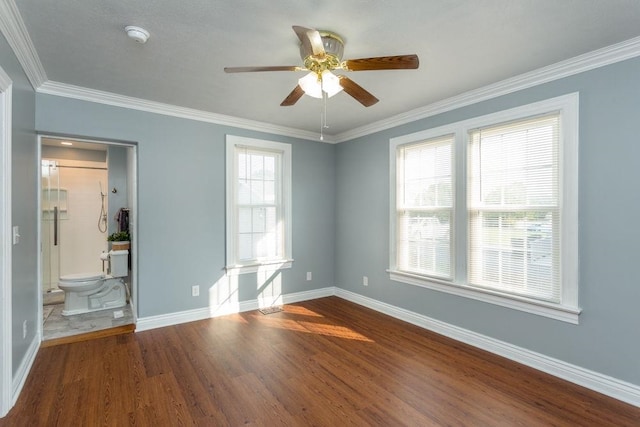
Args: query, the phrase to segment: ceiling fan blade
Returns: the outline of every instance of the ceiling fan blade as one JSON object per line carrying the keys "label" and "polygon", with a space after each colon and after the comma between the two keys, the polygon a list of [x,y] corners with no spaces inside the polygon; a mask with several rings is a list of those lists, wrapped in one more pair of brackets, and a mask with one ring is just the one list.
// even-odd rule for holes
{"label": "ceiling fan blade", "polygon": [[419,65],[419,60],[417,55],[414,54],[410,55],[386,56],[380,57],[364,58],[348,60],[344,61],[344,68],[349,71],[381,70],[400,69],[417,69]]}
{"label": "ceiling fan blade", "polygon": [[325,51],[324,47],[320,33],[316,30],[303,27],[299,26],[293,26],[292,28],[300,40],[306,53],[321,57],[325,55]]}
{"label": "ceiling fan blade", "polygon": [[346,93],[350,95],[359,102],[366,107],[372,106],[379,101],[378,99],[359,85],[352,80],[345,76],[341,75],[337,77],[339,77],[339,82],[342,87]]}
{"label": "ceiling fan blade", "polygon": [[283,106],[291,106],[295,104],[304,94],[304,91],[298,84],[289,95],[284,99],[280,105]]}
{"label": "ceiling fan blade", "polygon": [[271,71],[303,71],[307,69],[297,66],[247,66],[245,67],[225,67],[224,70],[227,73],[254,72]]}

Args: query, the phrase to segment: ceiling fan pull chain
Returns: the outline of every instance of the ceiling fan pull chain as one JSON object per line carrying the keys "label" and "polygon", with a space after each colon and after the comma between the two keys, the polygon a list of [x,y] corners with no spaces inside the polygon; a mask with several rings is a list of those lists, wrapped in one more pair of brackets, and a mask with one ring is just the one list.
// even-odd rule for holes
{"label": "ceiling fan pull chain", "polygon": [[322,99],[321,116],[320,114],[321,120],[321,125],[320,140],[324,140],[324,129],[328,129],[327,118],[327,104],[328,96],[327,92],[323,91],[322,92]]}
{"label": "ceiling fan pull chain", "polygon": [[323,141],[324,139],[324,129],[326,121],[325,115],[326,113],[326,95],[323,91],[323,106],[321,107],[320,122],[320,140]]}
{"label": "ceiling fan pull chain", "polygon": [[327,119],[327,108],[328,96],[327,92],[324,92],[323,90],[323,105],[324,121],[323,126],[324,128],[328,128]]}

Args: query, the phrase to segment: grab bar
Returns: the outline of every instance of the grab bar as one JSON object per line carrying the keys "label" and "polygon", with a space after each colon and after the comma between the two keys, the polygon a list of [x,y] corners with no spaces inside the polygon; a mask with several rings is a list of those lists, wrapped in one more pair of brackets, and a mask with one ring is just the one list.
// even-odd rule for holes
{"label": "grab bar", "polygon": [[57,246],[58,244],[58,207],[56,206],[54,206],[54,221],[53,219],[54,227],[54,246]]}

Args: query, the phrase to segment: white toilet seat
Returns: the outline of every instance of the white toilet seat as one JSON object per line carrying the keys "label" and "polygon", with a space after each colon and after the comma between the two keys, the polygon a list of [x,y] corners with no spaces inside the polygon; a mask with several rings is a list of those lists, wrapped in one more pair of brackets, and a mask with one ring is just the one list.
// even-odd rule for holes
{"label": "white toilet seat", "polygon": [[69,282],[89,281],[102,279],[105,278],[105,274],[101,272],[90,272],[86,273],[78,273],[60,276],[60,281]]}
{"label": "white toilet seat", "polygon": [[101,273],[79,273],[61,276],[59,282],[58,287],[64,291],[83,292],[95,290],[99,289],[102,286],[105,279],[105,274]]}

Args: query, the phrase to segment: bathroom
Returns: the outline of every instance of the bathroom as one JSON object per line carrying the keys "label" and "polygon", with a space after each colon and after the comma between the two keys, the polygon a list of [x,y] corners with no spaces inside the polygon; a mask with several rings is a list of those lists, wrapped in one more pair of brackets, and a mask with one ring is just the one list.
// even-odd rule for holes
{"label": "bathroom", "polygon": [[[134,322],[135,258],[135,146],[131,145],[55,137],[40,136],[41,179],[40,222],[40,270],[43,320],[42,335],[45,342],[114,328],[133,327]],[[128,246],[115,246],[118,242],[108,242],[109,235],[121,231],[128,231],[131,237]],[[79,283],[86,287],[94,275],[97,290],[89,292],[77,292]]]}

